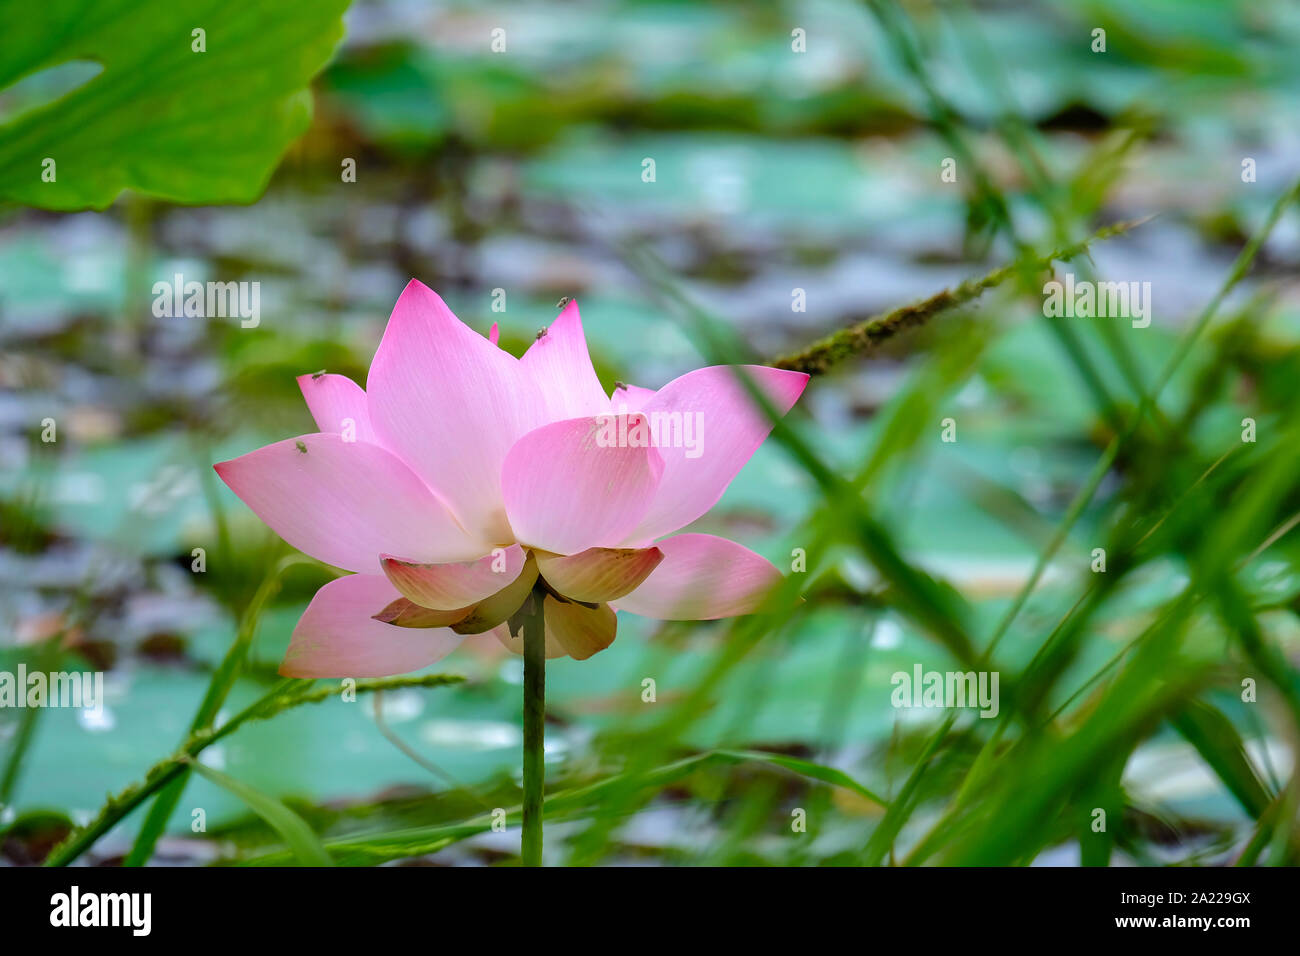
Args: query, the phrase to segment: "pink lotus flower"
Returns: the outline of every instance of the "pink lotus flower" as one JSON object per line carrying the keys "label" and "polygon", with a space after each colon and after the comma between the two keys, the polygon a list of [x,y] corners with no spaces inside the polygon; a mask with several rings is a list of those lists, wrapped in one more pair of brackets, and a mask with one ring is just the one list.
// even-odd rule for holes
{"label": "pink lotus flower", "polygon": [[[731,367],[709,367],[686,373],[657,391],[625,385],[606,396],[591,365],[577,305],[572,301],[519,359],[471,330],[429,288],[412,280],[399,298],[372,363],[365,391],[343,375],[303,375],[297,380],[320,431],[279,442],[214,467],[227,485],[287,543],[328,564],[353,572],[320,588],[296,627],[281,673],[293,677],[383,677],[420,669],[452,651],[466,635],[489,633],[518,653],[523,645],[506,624],[536,586],[544,590],[546,656],[585,659],[614,641],[617,609],[658,619],[714,619],[752,612],[781,575],[769,561],[730,540],[706,534],[672,534],[708,511],[772,428]],[[808,379],[801,373],[748,365],[744,369],[782,415],[796,402]],[[692,445],[678,440],[689,429]]]}

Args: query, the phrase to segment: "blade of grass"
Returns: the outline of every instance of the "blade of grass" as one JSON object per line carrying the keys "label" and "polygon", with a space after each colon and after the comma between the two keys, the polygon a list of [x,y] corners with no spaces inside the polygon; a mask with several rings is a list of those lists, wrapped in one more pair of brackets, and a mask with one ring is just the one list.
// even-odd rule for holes
{"label": "blade of grass", "polygon": [[320,843],[316,835],[304,820],[279,801],[235,778],[207,766],[191,758],[186,758],[184,762],[196,773],[237,797],[277,832],[304,866],[333,867],[333,862]]}
{"label": "blade of grass", "polygon": [[1172,717],[1172,723],[1181,735],[1193,745],[1251,818],[1257,820],[1272,801],[1273,795],[1268,792],[1246,751],[1244,743],[1233,725],[1221,711],[1204,701],[1193,701]]}

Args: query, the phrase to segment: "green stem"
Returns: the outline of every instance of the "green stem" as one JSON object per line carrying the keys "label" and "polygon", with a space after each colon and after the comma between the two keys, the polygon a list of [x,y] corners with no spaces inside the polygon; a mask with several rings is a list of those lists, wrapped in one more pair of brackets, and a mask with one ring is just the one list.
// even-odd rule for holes
{"label": "green stem", "polygon": [[524,866],[540,866],[542,849],[542,810],[544,786],[545,651],[544,594],[534,591],[527,600],[523,612],[524,672],[523,734],[523,790],[521,856]]}
{"label": "green stem", "polygon": [[1059,248],[1047,255],[1024,262],[1019,260],[995,270],[980,278],[965,280],[953,289],[945,289],[929,297],[868,318],[850,327],[838,330],[800,351],[768,360],[765,364],[815,375],[821,374],[851,357],[870,353],[901,332],[922,325],[936,315],[959,307],[978,298],[986,291],[1000,285],[1019,274],[1038,273],[1051,267],[1054,261],[1069,261],[1089,252],[1091,244],[1124,234],[1149,220],[1140,219],[1115,223],[1101,229],[1085,240]]}

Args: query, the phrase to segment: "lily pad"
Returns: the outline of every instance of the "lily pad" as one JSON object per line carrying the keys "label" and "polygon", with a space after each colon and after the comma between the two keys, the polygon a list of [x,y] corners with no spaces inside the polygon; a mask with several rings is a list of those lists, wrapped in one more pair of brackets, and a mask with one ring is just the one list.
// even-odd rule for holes
{"label": "lily pad", "polygon": [[342,15],[348,0],[328,0],[303,6],[260,2],[242,5],[209,2],[181,5],[162,0],[52,0],[37,5],[7,4],[0,10],[0,31],[7,39],[0,53],[0,90],[26,77],[75,61],[100,63],[103,72],[56,101],[27,112],[0,127],[0,198],[55,210],[104,209],[127,188],[170,200],[188,203],[251,202],[262,192],[279,158],[310,123],[311,101],[305,85],[326,63],[343,35]]}

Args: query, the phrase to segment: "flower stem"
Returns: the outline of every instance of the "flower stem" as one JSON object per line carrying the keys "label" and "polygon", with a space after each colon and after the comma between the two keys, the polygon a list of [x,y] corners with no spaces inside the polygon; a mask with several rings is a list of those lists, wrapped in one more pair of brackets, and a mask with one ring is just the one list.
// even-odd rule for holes
{"label": "flower stem", "polygon": [[540,866],[542,849],[542,810],[545,772],[544,752],[545,678],[545,629],[543,604],[544,594],[534,590],[527,600],[523,617],[524,667],[523,740],[523,818],[521,848],[522,861],[525,866]]}

